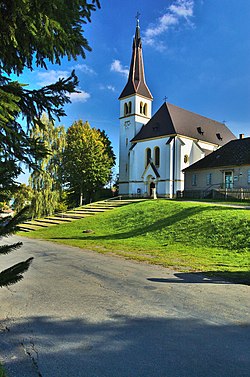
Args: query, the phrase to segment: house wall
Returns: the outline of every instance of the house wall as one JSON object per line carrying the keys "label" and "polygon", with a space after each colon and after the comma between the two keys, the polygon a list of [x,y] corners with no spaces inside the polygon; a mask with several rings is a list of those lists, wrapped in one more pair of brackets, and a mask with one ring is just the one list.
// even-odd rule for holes
{"label": "house wall", "polygon": [[[206,190],[220,188],[224,188],[225,178],[225,172],[232,171],[233,179],[233,188],[237,189],[241,188],[250,189],[250,165],[246,165],[242,166],[236,166],[216,168],[212,168],[196,170],[189,171],[185,172],[185,179],[184,190]],[[207,175],[211,173],[211,183],[208,183]],[[196,175],[196,185],[192,184],[194,183],[193,176]]]}

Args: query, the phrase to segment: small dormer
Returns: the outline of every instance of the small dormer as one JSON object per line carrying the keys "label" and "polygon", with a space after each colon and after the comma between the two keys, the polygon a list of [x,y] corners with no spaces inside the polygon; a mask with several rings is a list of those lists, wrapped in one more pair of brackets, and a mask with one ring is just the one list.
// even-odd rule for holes
{"label": "small dormer", "polygon": [[222,139],[223,141],[223,138],[220,133],[216,133],[216,135],[217,139],[221,141]]}
{"label": "small dormer", "polygon": [[203,129],[201,129],[203,128],[199,126],[198,128],[197,126],[197,132],[201,135],[205,134],[204,133]]}

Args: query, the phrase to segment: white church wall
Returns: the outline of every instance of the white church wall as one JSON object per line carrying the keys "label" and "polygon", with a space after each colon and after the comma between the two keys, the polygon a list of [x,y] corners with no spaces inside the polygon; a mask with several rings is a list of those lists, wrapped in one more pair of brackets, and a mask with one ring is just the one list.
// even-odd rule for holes
{"label": "white church wall", "polygon": [[[158,195],[164,196],[168,196],[169,192],[170,178],[170,146],[166,142],[170,139],[165,137],[152,140],[147,140],[137,143],[136,145],[130,153],[131,157],[133,154],[130,165],[130,187],[131,191],[130,192],[134,195],[138,193],[138,189],[143,193],[148,192],[148,186],[151,178],[155,178],[157,191]],[[144,177],[142,177],[146,167],[146,149],[149,148],[151,149],[151,155],[153,163],[154,161],[154,150],[157,146],[160,150],[160,164],[157,168],[160,176],[159,179],[153,171],[147,171]]]}

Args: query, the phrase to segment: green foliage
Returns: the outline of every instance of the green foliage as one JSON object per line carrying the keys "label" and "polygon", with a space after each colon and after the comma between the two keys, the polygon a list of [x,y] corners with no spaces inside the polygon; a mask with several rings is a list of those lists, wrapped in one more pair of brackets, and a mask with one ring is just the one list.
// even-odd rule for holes
{"label": "green foliage", "polygon": [[[55,83],[44,87],[38,90],[31,90],[25,85],[17,81],[13,81],[8,77],[13,73],[19,75],[26,69],[33,70],[34,66],[46,68],[46,61],[53,63],[60,64],[62,58],[75,59],[79,56],[85,57],[85,50],[90,50],[87,40],[83,36],[83,24],[90,22],[91,12],[100,7],[99,0],[93,0],[89,2],[85,0],[46,0],[42,1],[32,0],[2,0],[0,4],[0,26],[1,38],[0,61],[0,191],[0,196],[8,190],[12,192],[16,179],[21,171],[21,162],[33,170],[38,170],[37,162],[45,157],[48,153],[46,146],[40,139],[30,134],[30,127],[44,127],[40,119],[43,112],[47,113],[50,119],[59,118],[64,115],[63,105],[69,102],[69,94],[75,92],[78,81],[74,71],[69,78],[60,79]],[[21,279],[23,273],[29,266],[31,260],[27,260],[1,273],[2,285],[9,285]],[[46,193],[45,197],[50,206],[55,199],[54,194]],[[47,185],[51,184],[48,175],[42,180]],[[26,129],[23,128],[20,122],[21,117],[26,123]]]}
{"label": "green foliage", "polygon": [[31,202],[31,211],[32,217],[38,217],[50,215],[53,213],[58,206],[62,192],[61,164],[63,151],[65,147],[66,139],[65,130],[63,126],[55,127],[53,122],[49,120],[47,116],[44,113],[41,120],[43,126],[35,125],[32,129],[32,136],[42,142],[48,151],[48,155],[36,161],[36,162],[40,170],[34,170],[30,177],[29,183],[33,191],[33,196]]}
{"label": "green foliage", "polygon": [[12,72],[19,74],[23,71],[24,67],[32,69],[34,61],[37,66],[46,67],[46,60],[52,63],[60,64],[63,57],[66,56],[70,59],[79,56],[85,57],[85,50],[90,50],[87,40],[83,35],[83,30],[82,26],[88,21],[90,22],[91,14],[100,5],[98,0],[93,0],[89,2],[85,0],[47,0],[43,1],[31,0],[17,0],[13,1],[7,0],[2,0],[0,8],[0,29],[2,34],[1,43],[0,59],[2,63],[2,68],[8,75]]}
{"label": "green foliage", "polygon": [[[33,258],[29,258],[25,261],[20,262],[0,272],[0,287],[8,286],[13,284],[19,281],[23,278],[23,273],[28,269]],[[22,221],[26,208],[25,208],[11,219],[2,219],[0,222],[0,238],[9,236],[17,231],[16,225],[21,221]],[[22,242],[18,242],[10,245],[4,244],[0,246],[0,255],[5,255],[13,251],[18,249],[22,246]]]}
{"label": "green foliage", "polygon": [[65,150],[63,156],[63,171],[65,181],[69,184],[70,190],[77,193],[78,197],[83,195],[88,201],[92,198],[94,193],[108,182],[111,176],[112,168],[115,162],[115,157],[110,142],[105,133],[95,128],[91,128],[88,122],[83,123],[83,121],[79,120],[72,125],[67,131]]}
{"label": "green foliage", "polygon": [[33,193],[31,187],[26,185],[27,184],[20,184],[17,188],[14,194],[14,198],[13,209],[14,209],[16,213],[20,212],[23,208],[30,204],[32,199],[32,195]]}
{"label": "green foliage", "polygon": [[[96,10],[100,5],[98,0],[87,1],[83,0],[53,0],[49,1],[25,0],[2,0],[0,6],[0,22],[1,40],[0,63],[0,185],[12,186],[21,171],[20,162],[25,162],[31,169],[37,168],[35,162],[38,157],[44,156],[47,152],[43,144],[30,135],[27,131],[31,125],[41,124],[40,119],[43,112],[47,113],[50,119],[59,118],[65,114],[63,104],[70,102],[68,95],[76,91],[78,80],[73,70],[69,78],[60,79],[55,83],[44,87],[38,90],[31,90],[25,85],[17,81],[13,81],[7,76],[12,73],[21,74],[25,68],[32,70],[36,66],[46,68],[46,61],[59,64],[65,55],[69,59],[75,59],[79,56],[85,57],[85,50],[90,50],[87,40],[83,35],[83,26],[86,22],[90,22],[91,12]],[[28,129],[24,130],[19,121],[19,115],[26,121]]]}
{"label": "green foliage", "polygon": [[1,363],[0,364],[0,377],[7,377],[7,375],[6,375],[3,367]]}

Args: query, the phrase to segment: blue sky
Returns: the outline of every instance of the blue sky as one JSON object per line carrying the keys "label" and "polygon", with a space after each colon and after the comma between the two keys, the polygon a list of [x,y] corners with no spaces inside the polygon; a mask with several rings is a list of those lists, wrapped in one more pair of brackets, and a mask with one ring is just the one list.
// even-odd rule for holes
{"label": "blue sky", "polygon": [[92,14],[92,23],[85,25],[85,35],[93,51],[85,53],[87,58],[69,62],[65,59],[61,66],[48,65],[48,71],[37,69],[32,72],[24,72],[20,81],[30,84],[33,89],[52,82],[59,77],[66,77],[72,69],[75,69],[80,81],[79,87],[80,93],[72,98],[72,104],[65,106],[67,117],[61,118],[61,122],[67,129],[76,119],[89,120],[92,127],[105,129],[112,142],[115,152],[118,158],[119,122],[119,104],[118,98],[125,84],[131,58],[132,42],[136,23],[135,14],[140,11],[140,25],[143,42],[143,49],[146,80],[154,99],[153,106],[153,113],[157,111],[163,102],[164,96],[168,97],[168,102],[218,121],[226,121],[227,125],[237,137],[240,132],[250,137],[250,0],[245,0],[114,0],[101,0],[101,9]]}

